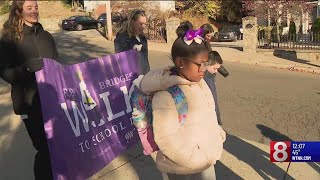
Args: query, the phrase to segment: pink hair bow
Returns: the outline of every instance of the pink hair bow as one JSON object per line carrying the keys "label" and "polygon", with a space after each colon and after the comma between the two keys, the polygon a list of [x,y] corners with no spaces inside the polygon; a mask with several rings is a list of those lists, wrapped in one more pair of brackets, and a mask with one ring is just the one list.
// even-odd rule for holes
{"label": "pink hair bow", "polygon": [[203,39],[201,35],[203,34],[203,29],[201,28],[197,30],[188,30],[185,35],[184,40],[184,42],[188,45],[189,45],[194,41],[199,44],[201,44],[204,39]]}

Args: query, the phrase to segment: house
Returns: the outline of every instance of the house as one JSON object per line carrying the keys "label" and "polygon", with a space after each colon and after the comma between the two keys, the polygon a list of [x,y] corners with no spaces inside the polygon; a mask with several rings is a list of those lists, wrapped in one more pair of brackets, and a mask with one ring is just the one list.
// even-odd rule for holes
{"label": "house", "polygon": [[175,11],[175,1],[171,1],[169,0],[167,1],[158,1],[160,6],[160,9],[164,11],[170,11],[168,12],[172,11]]}
{"label": "house", "polygon": [[[320,4],[320,0],[316,0],[318,1],[314,1],[306,2],[306,4],[310,5],[311,9],[305,10],[306,11],[301,10],[301,12],[297,14],[293,15],[289,13],[289,11],[282,12],[281,9],[281,4],[278,8],[278,12],[284,14],[278,19],[278,23],[280,23],[283,28],[283,34],[284,34],[288,33],[289,29],[290,21],[292,20],[295,22],[297,33],[301,30],[301,33],[306,34],[311,29],[312,25],[316,18],[320,16],[320,8],[319,10]],[[258,24],[262,26],[271,26],[275,24],[276,22],[275,18],[270,17],[270,13],[267,18],[263,17],[258,17]],[[259,1],[255,2],[259,4]]]}
{"label": "house", "polygon": [[92,0],[84,0],[84,8],[86,12],[90,12],[94,13],[92,15],[96,18],[103,13],[107,12],[106,11],[106,1]]}
{"label": "house", "polygon": [[99,5],[105,5],[106,3],[105,1],[93,0],[84,0],[84,8],[87,12],[91,12],[95,10]]}
{"label": "house", "polygon": [[320,17],[320,0],[316,1],[309,2],[309,3],[314,5],[313,10],[312,8],[311,16],[312,22],[315,22],[316,19]]}

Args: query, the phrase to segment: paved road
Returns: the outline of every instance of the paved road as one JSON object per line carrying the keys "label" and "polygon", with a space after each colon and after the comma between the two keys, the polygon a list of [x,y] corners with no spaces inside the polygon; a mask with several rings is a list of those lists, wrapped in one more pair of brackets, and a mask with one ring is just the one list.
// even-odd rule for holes
{"label": "paved road", "polygon": [[230,78],[224,79],[218,75],[218,90],[222,112],[224,118],[225,128],[230,132],[241,137],[264,143],[268,143],[267,138],[276,139],[311,140],[320,140],[320,89],[319,76],[301,73],[287,71],[240,64],[225,64],[231,73]]}
{"label": "paved road", "polygon": [[[225,65],[232,74],[226,79],[219,75],[217,79],[219,100],[224,121],[224,128],[232,134],[261,143],[269,143],[268,138],[275,139],[314,140],[320,140],[320,89],[319,76],[315,75],[288,71],[236,63],[226,62]],[[85,32],[75,32],[59,33],[55,34],[59,48],[66,63],[74,63],[74,60],[84,60],[102,56],[108,53],[113,53],[113,48],[112,43],[108,43],[100,38],[96,38],[96,32],[91,31]],[[151,51],[149,56],[152,68],[160,67],[171,63],[168,53],[164,53],[159,51]],[[231,44],[237,46],[241,46],[241,41]],[[86,34],[86,37],[77,38],[82,34]],[[218,45],[222,43],[216,43],[212,46]],[[71,33],[73,38],[69,38]],[[226,41],[221,45],[226,45]]]}
{"label": "paved road", "polygon": [[243,49],[243,40],[239,40],[235,42],[211,42],[211,45],[213,48],[218,47],[227,47],[237,49],[242,51]]}

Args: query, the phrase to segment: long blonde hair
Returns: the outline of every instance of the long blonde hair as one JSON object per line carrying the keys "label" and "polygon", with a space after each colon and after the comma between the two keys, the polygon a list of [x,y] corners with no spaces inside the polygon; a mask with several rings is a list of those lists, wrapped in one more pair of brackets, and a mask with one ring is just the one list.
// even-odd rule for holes
{"label": "long blonde hair", "polygon": [[126,33],[126,31],[129,35],[129,37],[130,37],[134,36],[134,32],[133,27],[131,23],[133,22],[131,21],[135,21],[138,20],[142,15],[142,17],[146,17],[145,12],[142,10],[134,9],[136,10],[132,10],[128,17],[128,20],[125,22],[123,24],[121,28],[118,33]]}
{"label": "long blonde hair", "polygon": [[20,15],[17,14],[17,11],[21,14],[23,10],[23,4],[26,2],[22,0],[13,0],[10,10],[9,17],[7,21],[3,24],[2,37],[8,40],[16,41],[20,41],[23,37],[23,21]]}

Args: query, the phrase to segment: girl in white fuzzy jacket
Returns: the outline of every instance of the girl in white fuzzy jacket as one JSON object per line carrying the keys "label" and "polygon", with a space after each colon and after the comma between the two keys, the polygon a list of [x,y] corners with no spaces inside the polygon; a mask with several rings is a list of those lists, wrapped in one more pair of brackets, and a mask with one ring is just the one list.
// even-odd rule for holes
{"label": "girl in white fuzzy jacket", "polygon": [[[154,70],[145,75],[140,84],[141,90],[147,94],[154,94],[152,102],[153,114],[153,128],[155,140],[159,148],[156,159],[156,164],[158,168],[163,174],[167,174],[169,179],[180,180],[180,179],[211,180],[216,180],[215,175],[214,164],[220,159],[223,149],[223,143],[225,140],[225,131],[218,125],[215,109],[215,103],[211,92],[203,77],[208,65],[208,50],[201,36],[201,29],[194,31],[186,29],[187,30],[182,37],[178,37],[173,44],[171,52],[174,66],[162,69]],[[179,122],[177,109],[173,98],[167,89],[174,85],[178,85],[184,94],[187,102],[188,108],[184,123]]]}

